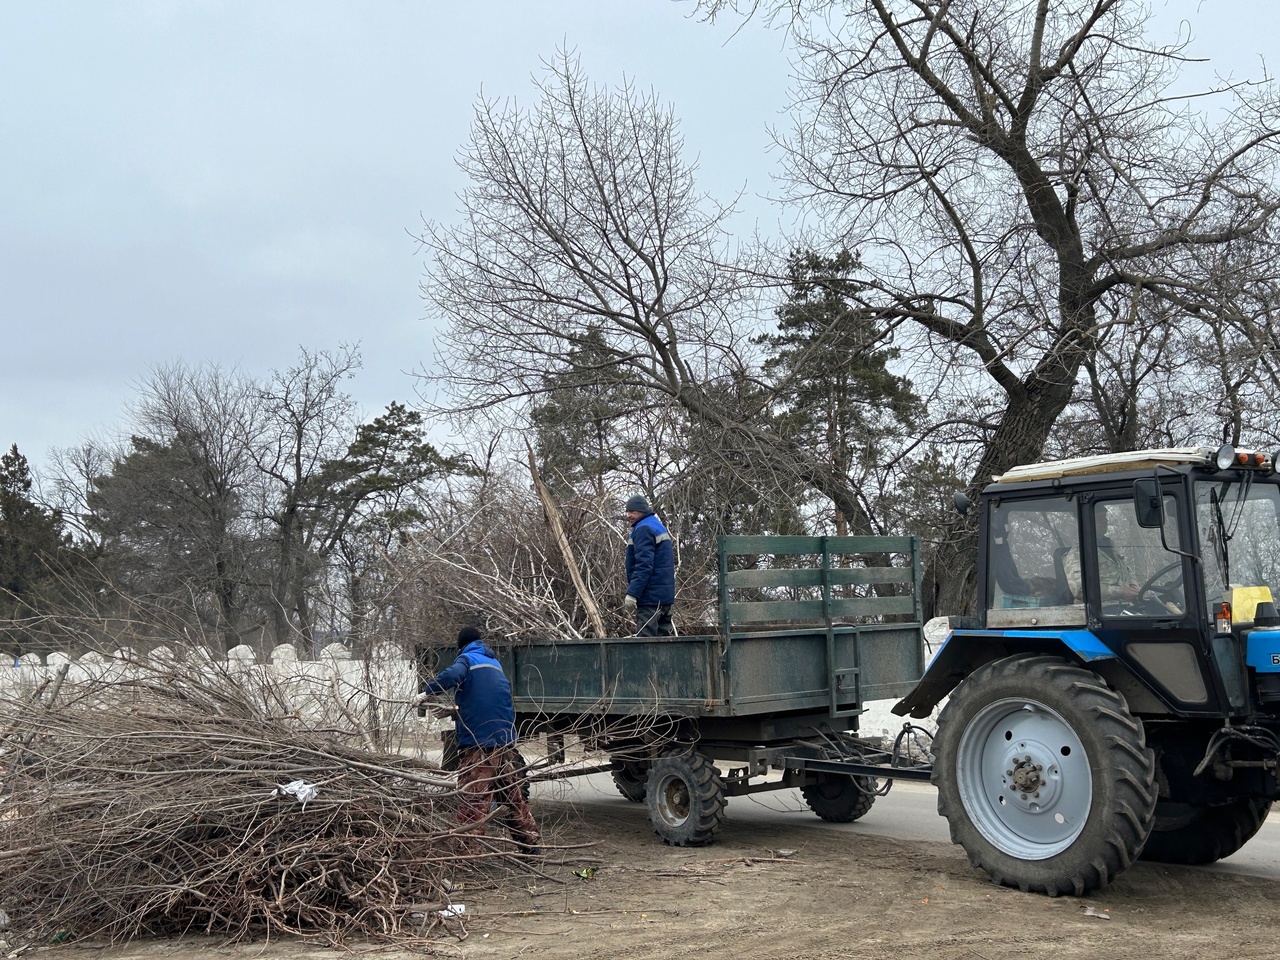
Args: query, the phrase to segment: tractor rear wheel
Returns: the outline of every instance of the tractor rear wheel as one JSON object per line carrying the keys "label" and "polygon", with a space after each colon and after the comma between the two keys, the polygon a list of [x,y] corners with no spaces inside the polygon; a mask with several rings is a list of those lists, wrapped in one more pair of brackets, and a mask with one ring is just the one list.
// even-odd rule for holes
{"label": "tractor rear wheel", "polygon": [[1214,806],[1200,806],[1163,802],[1157,804],[1155,825],[1140,856],[1145,860],[1170,864],[1197,865],[1212,863],[1229,856],[1238,850],[1259,831],[1272,805],[1270,800],[1245,798]]}
{"label": "tractor rear wheel", "polygon": [[701,846],[710,843],[724,816],[725,800],[720,774],[708,758],[690,748],[681,748],[664,754],[655,760],[650,768],[646,788],[646,800],[652,827],[665,843],[676,846]]}
{"label": "tractor rear wheel", "polygon": [[871,808],[875,800],[875,781],[868,777],[855,777],[850,775],[822,773],[818,775],[818,782],[801,786],[801,794],[810,808],[819,818],[832,822],[852,822],[866,814]]}
{"label": "tractor rear wheel", "polygon": [[963,846],[972,864],[986,871],[996,883],[1051,895],[1081,894],[1102,886],[1133,863],[1152,829],[1156,801],[1154,752],[1146,745],[1142,724],[1130,714],[1125,700],[1091,672],[1056,657],[1021,654],[986,664],[969,676],[953,693],[939,718],[932,779],[938,789],[938,812],[948,820],[953,841]]}

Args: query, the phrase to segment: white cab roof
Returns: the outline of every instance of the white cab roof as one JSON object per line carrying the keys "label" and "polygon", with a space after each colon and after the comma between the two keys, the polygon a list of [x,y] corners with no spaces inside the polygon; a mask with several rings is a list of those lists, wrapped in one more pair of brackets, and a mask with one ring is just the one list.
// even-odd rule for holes
{"label": "white cab roof", "polygon": [[1188,464],[1213,464],[1216,450],[1208,447],[1181,447],[1152,449],[1044,462],[1014,467],[1002,474],[993,477],[994,482],[1003,483],[1050,479],[1072,476],[1147,469],[1159,464],[1167,465]]}

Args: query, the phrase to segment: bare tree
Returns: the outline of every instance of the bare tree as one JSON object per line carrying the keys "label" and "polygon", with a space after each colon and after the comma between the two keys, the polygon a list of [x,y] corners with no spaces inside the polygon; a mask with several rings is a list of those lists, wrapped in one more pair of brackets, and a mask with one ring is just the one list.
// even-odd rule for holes
{"label": "bare tree", "polygon": [[768,426],[769,397],[765,391],[740,389],[754,377],[750,335],[757,332],[758,291],[786,279],[768,278],[744,253],[731,253],[723,222],[732,210],[698,194],[675,119],[656,97],[627,84],[612,92],[590,87],[572,56],[564,53],[548,66],[536,106],[526,111],[511,102],[481,101],[460,163],[470,180],[456,225],[428,224],[420,240],[432,256],[423,292],[449,324],[440,338],[439,378],[450,389],[452,413],[470,416],[499,404],[526,404],[565,381],[549,375],[572,370],[575,387],[639,388],[680,405],[688,422],[718,433],[722,446],[753,467],[760,484],[775,478],[779,496],[789,496],[798,480],[829,497],[855,530],[866,530],[870,522],[857,490],[844,475]]}
{"label": "bare tree", "polygon": [[242,502],[254,468],[241,439],[255,408],[251,383],[237,373],[212,366],[195,369],[178,364],[153,368],[132,405],[129,419],[131,439],[117,450],[90,442],[58,456],[57,486],[81,529],[94,544],[115,586],[135,596],[197,609],[203,626],[220,636],[227,647],[238,643],[245,611],[253,604],[247,588],[247,530],[241,518]]}
{"label": "bare tree", "polygon": [[1222,439],[1238,445],[1245,442],[1271,449],[1280,441],[1280,376],[1274,360],[1280,341],[1276,320],[1280,299],[1280,256],[1268,230],[1260,236],[1243,238],[1205,251],[1199,251],[1198,267],[1214,284],[1200,327],[1187,346],[1187,354],[1207,373],[1202,391],[1190,391],[1201,403],[1198,408],[1201,418],[1209,420],[1208,427],[1222,429]]}
{"label": "bare tree", "polygon": [[96,439],[86,439],[77,446],[54,449],[51,453],[49,470],[45,478],[44,491],[49,505],[60,512],[68,528],[91,557],[100,554],[102,547],[101,536],[88,504],[88,496],[94,479],[109,472],[114,454],[112,444]]}
{"label": "bare tree", "polygon": [[313,587],[323,576],[321,558],[334,541],[328,472],[344,455],[356,428],[355,403],[341,385],[361,364],[357,349],[345,346],[335,352],[303,350],[298,364],[284,371],[274,371],[258,392],[262,415],[253,437],[246,437],[262,479],[256,516],[266,524],[265,539],[271,544],[270,605],[271,631],[277,643],[287,641],[296,629],[306,647],[312,645],[314,634]]}
{"label": "bare tree", "polygon": [[331,590],[330,624],[344,632],[362,627],[368,613],[364,579],[368,572],[369,552],[379,540],[386,545],[420,517],[416,501],[426,480],[463,467],[462,462],[443,457],[424,439],[421,415],[393,402],[384,414],[365,424],[358,424],[354,402],[341,385],[361,364],[357,348],[344,345],[334,352],[303,350],[299,362],[287,370],[274,372],[257,390],[259,416],[253,435],[245,438],[259,472],[261,486],[255,514],[265,526],[262,537],[270,552],[271,629],[278,643],[296,634],[307,648],[313,646],[319,617],[313,605],[334,573],[345,578],[341,588]]}
{"label": "bare tree", "polygon": [[242,499],[251,480],[252,462],[244,437],[251,432],[258,413],[252,383],[237,371],[225,371],[216,366],[195,369],[177,364],[155,370],[135,412],[135,422],[153,437],[159,437],[184,453],[188,477],[187,496],[200,518],[198,539],[193,545],[192,555],[208,566],[208,582],[218,605],[220,630],[227,648],[239,642],[243,611],[249,602],[246,548],[247,532],[241,522]]}
{"label": "bare tree", "polygon": [[[1154,47],[1144,37],[1147,6],[1128,0],[879,0],[748,3],[707,0],[700,7],[709,16],[745,6],[785,18],[797,42],[796,128],[782,139],[795,198],[810,202],[872,269],[864,293],[867,304],[915,329],[915,377],[940,376],[954,389],[949,410],[978,410],[981,445],[971,483],[976,487],[1013,464],[1038,458],[1104,340],[1106,325],[1131,316],[1169,316],[1166,308],[1221,324],[1219,290],[1247,285],[1246,276],[1205,272],[1207,251],[1247,239],[1269,246],[1279,199],[1274,182],[1279,115],[1272,85],[1234,84],[1217,90],[1232,106],[1217,123],[1168,91],[1185,45]],[[950,576],[974,545],[971,532],[941,544],[932,564],[930,607],[961,613],[972,603],[973,579]],[[1243,258],[1216,262],[1223,271],[1250,269]]]}

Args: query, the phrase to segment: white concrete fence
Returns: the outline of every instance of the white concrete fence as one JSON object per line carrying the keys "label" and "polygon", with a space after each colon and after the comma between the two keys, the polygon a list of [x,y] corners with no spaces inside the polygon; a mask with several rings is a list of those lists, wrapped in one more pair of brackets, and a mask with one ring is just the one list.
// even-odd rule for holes
{"label": "white concrete fence", "polygon": [[417,690],[416,665],[400,648],[375,647],[367,658],[353,659],[348,649],[337,643],[325,647],[315,661],[301,661],[292,645],[277,646],[261,664],[252,648],[241,644],[220,657],[203,647],[186,648],[179,653],[163,645],[143,655],[125,648],[108,655],[89,651],[76,659],[63,652],[50,652],[43,660],[34,653],[23,654],[7,668],[0,666],[0,700],[30,697],[42,683],[67,668],[66,682],[73,685],[90,681],[126,680],[164,671],[180,657],[188,662],[194,657],[208,662],[210,671],[217,670],[245,685],[246,691],[273,688],[284,708],[311,723],[332,724],[344,718],[368,722],[376,706],[381,730],[403,725],[408,717],[417,718],[409,703]]}

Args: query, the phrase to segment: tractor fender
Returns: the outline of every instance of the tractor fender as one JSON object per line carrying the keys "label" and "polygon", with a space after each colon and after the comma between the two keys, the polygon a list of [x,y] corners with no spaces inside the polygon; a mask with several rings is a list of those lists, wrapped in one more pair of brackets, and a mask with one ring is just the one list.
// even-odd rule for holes
{"label": "tractor fender", "polygon": [[915,688],[905,697],[891,708],[894,714],[920,719],[928,717],[937,704],[968,676],[988,662],[1018,653],[1059,655],[1070,661],[1083,665],[1115,658],[1115,654],[1092,632],[1086,629],[1048,630],[1004,629],[960,629],[950,633]]}

